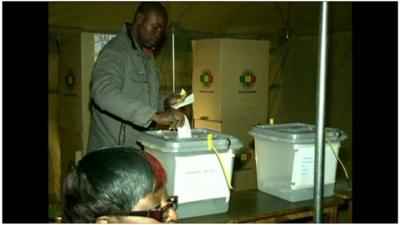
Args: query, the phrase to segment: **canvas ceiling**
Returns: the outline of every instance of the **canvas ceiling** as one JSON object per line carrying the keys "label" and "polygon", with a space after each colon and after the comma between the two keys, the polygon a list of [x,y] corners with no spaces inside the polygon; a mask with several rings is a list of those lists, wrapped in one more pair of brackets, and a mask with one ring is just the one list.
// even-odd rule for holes
{"label": "canvas ceiling", "polygon": [[[291,29],[294,34],[301,35],[318,34],[319,13],[320,2],[217,2],[164,2],[169,14],[170,24],[174,24],[180,27],[188,30],[206,32],[233,33],[246,33],[257,34],[270,37],[278,35],[287,28]],[[94,3],[90,2],[49,2],[49,25],[53,27],[76,28],[88,31],[118,33],[121,24],[132,20],[133,13],[139,2],[98,2]],[[329,21],[330,32],[345,31],[350,31],[352,28],[352,13],[351,2],[329,2],[330,23]]]}

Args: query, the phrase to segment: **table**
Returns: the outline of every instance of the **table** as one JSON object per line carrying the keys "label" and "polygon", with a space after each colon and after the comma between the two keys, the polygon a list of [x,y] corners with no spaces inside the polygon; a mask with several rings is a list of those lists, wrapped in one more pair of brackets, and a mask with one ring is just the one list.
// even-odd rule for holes
{"label": "table", "polygon": [[[257,190],[246,190],[242,191],[232,192],[229,204],[229,210],[225,213],[180,219],[178,223],[272,223],[292,221],[297,219],[308,218],[311,220],[313,215],[314,201],[310,200],[292,203]],[[345,204],[347,200],[334,196],[324,198],[324,213],[326,220],[325,222],[332,223],[338,223],[338,206]]]}
{"label": "table", "polygon": [[348,215],[347,214],[348,220],[348,222],[352,223],[352,205],[353,201],[352,197],[352,193],[351,182],[350,184],[342,182],[343,183],[337,182],[337,184],[335,190],[335,194],[334,192],[335,197],[340,198],[346,201],[347,205]]}

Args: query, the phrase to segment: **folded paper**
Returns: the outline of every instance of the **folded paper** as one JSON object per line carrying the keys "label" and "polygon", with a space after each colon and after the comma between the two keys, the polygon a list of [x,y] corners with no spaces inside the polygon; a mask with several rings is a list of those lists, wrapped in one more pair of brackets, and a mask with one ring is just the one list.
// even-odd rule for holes
{"label": "folded paper", "polygon": [[188,119],[186,115],[184,115],[185,122],[184,123],[183,127],[179,127],[177,128],[178,132],[178,138],[191,138],[191,130],[190,125]]}

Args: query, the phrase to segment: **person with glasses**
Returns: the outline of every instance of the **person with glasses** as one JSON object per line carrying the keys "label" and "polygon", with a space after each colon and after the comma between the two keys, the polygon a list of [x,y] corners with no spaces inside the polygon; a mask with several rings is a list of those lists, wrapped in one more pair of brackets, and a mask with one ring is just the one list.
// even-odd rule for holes
{"label": "person with glasses", "polygon": [[64,210],[66,217],[70,222],[77,223],[171,223],[178,221],[178,215],[176,211],[178,204],[178,196],[168,196],[166,187],[167,177],[165,170],[157,159],[149,153],[129,147],[120,147],[104,148],[96,151],[90,152],[81,159],[76,167],[67,176],[64,182]]}

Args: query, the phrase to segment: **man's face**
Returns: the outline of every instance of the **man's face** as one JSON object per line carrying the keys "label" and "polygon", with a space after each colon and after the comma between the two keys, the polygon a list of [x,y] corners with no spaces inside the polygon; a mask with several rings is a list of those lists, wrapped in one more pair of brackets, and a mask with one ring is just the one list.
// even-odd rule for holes
{"label": "man's face", "polygon": [[166,26],[167,25],[165,20],[162,15],[156,12],[152,11],[150,11],[150,12],[143,16],[143,20],[139,23],[138,30],[138,35],[139,41],[143,47],[152,48],[154,48],[163,38],[165,34]]}

